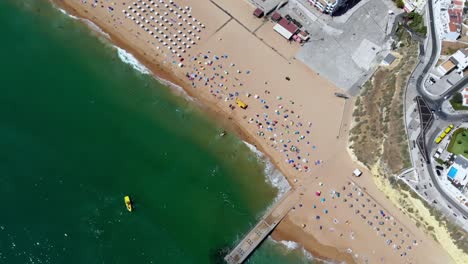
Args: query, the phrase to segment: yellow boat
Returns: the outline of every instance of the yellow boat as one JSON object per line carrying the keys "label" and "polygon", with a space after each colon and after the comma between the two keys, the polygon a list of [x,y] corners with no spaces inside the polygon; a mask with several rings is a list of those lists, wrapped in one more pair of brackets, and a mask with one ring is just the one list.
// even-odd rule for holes
{"label": "yellow boat", "polygon": [[132,202],[129,196],[125,196],[124,198],[125,204],[127,208],[128,211],[131,212],[132,212],[133,209]]}

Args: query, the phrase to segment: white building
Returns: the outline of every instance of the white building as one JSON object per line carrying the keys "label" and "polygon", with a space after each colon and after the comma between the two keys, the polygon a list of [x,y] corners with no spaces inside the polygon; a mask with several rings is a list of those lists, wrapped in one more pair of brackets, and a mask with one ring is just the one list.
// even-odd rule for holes
{"label": "white building", "polygon": [[404,6],[404,10],[409,13],[410,12],[414,11],[418,13],[421,13],[424,7],[427,2],[427,0],[403,0]]}
{"label": "white building", "polygon": [[457,156],[452,165],[448,170],[447,175],[447,177],[452,183],[454,185],[458,188],[464,188],[468,183],[468,160],[461,155],[457,155]]}
{"label": "white building", "polygon": [[463,106],[468,106],[468,88],[464,88],[461,92],[462,98],[464,99],[462,99],[463,101],[462,102]]}
{"label": "white building", "polygon": [[[440,4],[441,14],[440,12],[441,20],[441,26],[442,30],[441,35],[442,39],[448,41],[456,41],[460,36],[462,29],[463,18],[464,0],[448,0],[442,1]],[[445,9],[447,11],[441,11]]]}
{"label": "white building", "polygon": [[468,66],[468,49],[461,49],[456,52],[447,60],[437,67],[438,72],[443,76],[450,72],[456,68],[459,73],[460,71],[460,73],[465,70]]}
{"label": "white building", "polygon": [[331,14],[337,9],[341,6],[345,4],[348,1],[346,0],[308,0],[309,3],[314,6],[322,12],[326,13]]}

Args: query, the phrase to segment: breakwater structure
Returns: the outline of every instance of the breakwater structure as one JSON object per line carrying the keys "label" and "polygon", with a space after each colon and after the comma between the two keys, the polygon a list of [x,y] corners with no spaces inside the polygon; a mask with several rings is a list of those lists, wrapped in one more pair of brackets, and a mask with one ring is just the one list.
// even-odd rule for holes
{"label": "breakwater structure", "polygon": [[260,220],[253,229],[251,229],[237,245],[224,259],[229,264],[239,264],[244,262],[263,241],[275,228],[294,206],[297,202],[299,198],[295,190],[291,189],[282,196],[282,197]]}

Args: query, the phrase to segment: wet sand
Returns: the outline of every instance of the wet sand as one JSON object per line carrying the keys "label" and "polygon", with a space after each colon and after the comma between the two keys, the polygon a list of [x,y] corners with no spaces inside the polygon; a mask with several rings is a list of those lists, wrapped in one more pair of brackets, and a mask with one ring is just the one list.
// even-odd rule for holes
{"label": "wet sand", "polygon": [[[374,184],[370,172],[362,168],[363,174],[359,179],[350,174],[358,166],[347,153],[347,132],[350,122],[352,101],[347,102],[333,95],[340,90],[301,63],[278,52],[284,44],[273,35],[263,33],[260,39],[252,30],[252,10],[240,11],[250,7],[244,3],[237,5],[221,0],[216,1],[222,10],[208,0],[193,1],[179,0],[174,3],[155,1],[149,8],[138,2],[117,0],[96,2],[79,0],[53,0],[70,13],[91,20],[110,36],[112,42],[133,54],[157,76],[180,86],[201,105],[224,124],[236,129],[240,136],[268,155],[273,162],[285,175],[293,188],[302,193],[300,201],[274,233],[275,239],[284,239],[298,241],[309,251],[324,258],[350,262],[351,258],[358,263],[452,263],[451,259],[433,239],[419,230],[411,220],[403,214],[380,193]],[[249,105],[245,110],[236,106],[236,97]],[[154,7],[159,13],[159,17],[149,10]],[[141,20],[138,25],[128,14]],[[131,10],[137,8],[142,18]]]}

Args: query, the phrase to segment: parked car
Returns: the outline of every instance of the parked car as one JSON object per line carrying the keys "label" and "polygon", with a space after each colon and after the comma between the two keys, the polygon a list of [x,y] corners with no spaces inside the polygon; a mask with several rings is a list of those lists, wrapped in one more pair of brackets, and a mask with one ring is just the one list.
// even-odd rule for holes
{"label": "parked car", "polygon": [[[439,176],[441,176],[441,172],[438,170],[436,170],[436,174]],[[431,185],[431,187],[432,187],[432,186]]]}
{"label": "parked car", "polygon": [[445,168],[441,167],[443,166],[437,165],[435,168],[439,170],[443,170]]}

